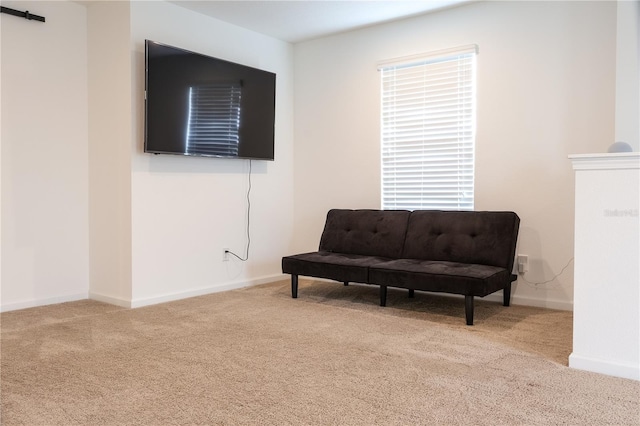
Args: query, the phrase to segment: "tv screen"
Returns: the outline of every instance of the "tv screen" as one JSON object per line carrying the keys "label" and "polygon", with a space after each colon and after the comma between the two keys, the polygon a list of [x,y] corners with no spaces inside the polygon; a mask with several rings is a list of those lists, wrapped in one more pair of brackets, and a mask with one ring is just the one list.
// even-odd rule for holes
{"label": "tv screen", "polygon": [[268,160],[274,160],[275,81],[276,74],[147,40],[145,44],[146,77],[145,82],[145,152],[157,154],[168,154]]}

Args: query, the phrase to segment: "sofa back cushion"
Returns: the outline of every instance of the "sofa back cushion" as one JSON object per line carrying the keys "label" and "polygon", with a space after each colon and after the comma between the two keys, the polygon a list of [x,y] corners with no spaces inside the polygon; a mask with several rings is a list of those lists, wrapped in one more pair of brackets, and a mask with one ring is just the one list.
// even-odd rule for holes
{"label": "sofa back cushion", "polygon": [[514,212],[452,211],[412,211],[409,221],[403,253],[404,258],[447,261],[503,267],[511,272],[513,265],[520,219]]}
{"label": "sofa back cushion", "polygon": [[399,258],[402,253],[410,212],[406,211],[356,210],[333,209],[328,212],[324,230],[320,242],[319,251],[324,251],[348,254],[353,254],[391,258]]}

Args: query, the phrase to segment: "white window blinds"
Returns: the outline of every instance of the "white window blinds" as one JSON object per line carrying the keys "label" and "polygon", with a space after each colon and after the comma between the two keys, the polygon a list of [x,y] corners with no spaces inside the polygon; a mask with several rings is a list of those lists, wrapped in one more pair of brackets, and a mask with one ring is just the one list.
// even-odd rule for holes
{"label": "white window blinds", "polygon": [[186,140],[187,153],[214,156],[238,156],[241,91],[241,83],[232,84],[221,84],[194,86],[189,88],[189,110]]}
{"label": "white window blinds", "polygon": [[409,209],[473,210],[474,206],[475,90],[475,62],[477,46],[466,47],[438,52],[427,55],[400,59],[379,64],[381,80],[382,209]]}

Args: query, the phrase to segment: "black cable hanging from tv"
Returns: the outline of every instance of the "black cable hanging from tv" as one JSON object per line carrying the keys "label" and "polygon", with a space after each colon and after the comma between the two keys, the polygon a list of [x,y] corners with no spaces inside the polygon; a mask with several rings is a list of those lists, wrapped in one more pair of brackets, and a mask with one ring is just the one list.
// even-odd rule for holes
{"label": "black cable hanging from tv", "polygon": [[32,14],[28,11],[23,12],[18,10],[9,8],[0,5],[0,13],[4,13],[9,14],[15,16],[24,18],[28,20],[34,20],[42,22],[45,22],[45,17],[37,15]]}

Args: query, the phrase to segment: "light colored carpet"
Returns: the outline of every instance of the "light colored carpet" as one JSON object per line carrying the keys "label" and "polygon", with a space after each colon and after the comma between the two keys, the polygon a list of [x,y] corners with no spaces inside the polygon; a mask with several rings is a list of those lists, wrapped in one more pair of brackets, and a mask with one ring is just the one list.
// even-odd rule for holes
{"label": "light colored carpet", "polygon": [[1,412],[3,425],[413,425],[531,425],[554,424],[585,425],[640,425],[640,382],[569,369],[566,365],[571,348],[571,313],[518,306],[503,307],[500,303],[477,301],[474,327],[464,326],[464,300],[417,293],[415,299],[408,299],[405,291],[389,290],[387,308],[378,307],[378,287],[301,280],[298,300],[290,299],[289,282],[280,282],[131,310],[123,309],[87,300],[1,314]]}

